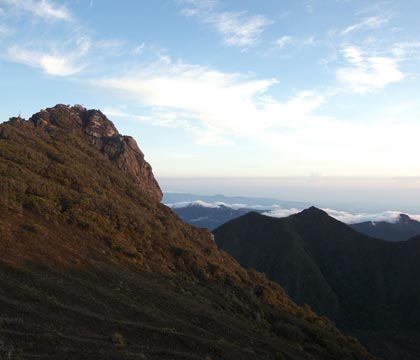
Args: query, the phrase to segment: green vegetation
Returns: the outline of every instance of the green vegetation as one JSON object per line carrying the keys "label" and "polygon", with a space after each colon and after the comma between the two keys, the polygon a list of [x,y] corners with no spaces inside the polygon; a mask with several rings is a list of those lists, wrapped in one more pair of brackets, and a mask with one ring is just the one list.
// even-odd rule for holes
{"label": "green vegetation", "polygon": [[0,336],[0,360],[20,360],[24,359],[22,349],[18,348],[15,348],[13,345],[9,344]]}

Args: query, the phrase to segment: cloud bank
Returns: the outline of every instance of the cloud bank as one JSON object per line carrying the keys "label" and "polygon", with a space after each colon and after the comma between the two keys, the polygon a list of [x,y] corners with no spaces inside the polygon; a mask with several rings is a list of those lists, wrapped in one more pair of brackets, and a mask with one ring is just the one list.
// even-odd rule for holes
{"label": "cloud bank", "polygon": [[[244,209],[244,208],[256,210],[270,210],[263,213],[263,215],[278,218],[284,218],[298,213],[302,211],[302,209],[292,208],[282,208],[281,206],[274,204],[270,206],[238,204],[231,204],[220,202],[210,203],[199,200],[195,201],[190,201],[180,202],[173,204],[166,204],[170,207],[175,208],[183,208],[189,206],[199,206],[207,208],[219,208],[222,206],[229,207],[233,209]],[[403,212],[390,210],[378,213],[353,213],[327,208],[322,208],[326,213],[337,220],[347,224],[352,224],[364,222],[380,222],[382,221],[392,223],[398,222],[401,213]],[[406,214],[412,219],[420,221],[420,215],[410,214]]]}
{"label": "cloud bank", "polygon": [[[336,210],[328,208],[321,209],[329,214],[328,215],[342,222],[347,224],[351,224],[365,222],[378,222],[382,221],[392,223],[396,223],[399,219],[399,217],[402,212],[398,211],[386,211],[379,213],[364,213],[354,214],[349,212]],[[264,213],[264,215],[280,218],[285,217],[300,212],[300,210],[292,209],[280,209]],[[420,215],[406,214],[411,218],[415,220],[420,221]]]}

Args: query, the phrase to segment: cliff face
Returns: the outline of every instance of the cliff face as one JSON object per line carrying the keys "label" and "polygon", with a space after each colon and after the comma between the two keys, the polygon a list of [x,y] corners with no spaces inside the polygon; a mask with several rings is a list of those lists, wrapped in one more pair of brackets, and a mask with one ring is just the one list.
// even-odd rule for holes
{"label": "cliff face", "polygon": [[133,138],[129,136],[125,136],[121,135],[110,120],[100,110],[89,110],[79,105],[70,107],[65,105],[59,104],[54,107],[43,110],[33,115],[29,120],[34,126],[50,131],[57,128],[65,130],[70,133],[83,137],[103,153],[123,171],[133,177],[136,183],[145,194],[159,201],[162,199],[162,192],[153,174],[151,165],[144,159],[144,155]]}

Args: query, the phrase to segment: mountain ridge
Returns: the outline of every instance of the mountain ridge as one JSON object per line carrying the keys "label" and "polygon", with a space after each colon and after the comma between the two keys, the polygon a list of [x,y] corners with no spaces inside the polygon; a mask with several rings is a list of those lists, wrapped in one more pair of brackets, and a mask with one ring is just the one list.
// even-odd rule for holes
{"label": "mountain ridge", "polygon": [[[0,340],[24,356],[58,359],[249,359],[374,359],[356,340],[342,335],[329,320],[293,303],[281,287],[257,272],[245,270],[227,254],[218,249],[210,232],[185,224],[167,207],[159,203],[159,190],[146,173],[134,173],[125,168],[121,155],[107,140],[117,141],[127,154],[129,143],[106,122],[103,134],[96,125],[89,134],[81,127],[80,108],[59,105],[36,116],[30,121],[16,118],[0,125],[0,204],[2,211],[0,222]],[[134,157],[142,165],[143,158]],[[92,115],[103,117],[95,111]]]}
{"label": "mountain ridge", "polygon": [[400,214],[397,221],[392,223],[384,221],[368,221],[349,225],[354,229],[366,235],[390,241],[405,241],[411,238],[420,234],[420,222],[410,218],[407,214]]}
{"label": "mountain ridge", "polygon": [[[420,254],[420,237],[404,242],[392,242],[368,237],[354,230],[318,209],[310,208],[287,218],[277,219],[255,214],[248,214],[229,222],[214,231],[216,241],[220,247],[232,255],[246,268],[254,268],[265,273],[268,277],[282,285],[290,296],[299,304],[307,303],[317,312],[333,319],[341,329],[358,335],[373,353],[388,359],[417,359],[420,353],[420,346],[414,347],[409,354],[405,354],[405,346],[411,347],[410,333],[415,334],[420,339],[420,330],[419,326],[420,314],[416,305],[420,298],[415,284],[420,276],[420,268],[416,257]],[[390,331],[394,331],[393,335],[384,335]],[[368,343],[374,338],[375,344]]]}

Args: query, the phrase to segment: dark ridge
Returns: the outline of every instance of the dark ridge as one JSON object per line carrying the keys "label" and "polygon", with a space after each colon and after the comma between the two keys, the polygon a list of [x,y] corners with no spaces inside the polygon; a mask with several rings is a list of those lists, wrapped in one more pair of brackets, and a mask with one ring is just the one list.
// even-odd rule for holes
{"label": "dark ridge", "polygon": [[394,223],[387,222],[383,221],[375,222],[369,221],[355,224],[351,224],[350,227],[359,232],[372,237],[378,238],[389,241],[405,241],[415,236],[420,234],[420,222],[412,219],[407,215],[403,214],[399,214],[399,220]]}
{"label": "dark ridge", "polygon": [[370,237],[356,231],[329,216],[324,211],[312,207],[287,218],[266,220],[266,217],[249,215],[230,221],[214,231],[217,244],[235,258],[246,268],[253,268],[266,274],[270,279],[279,283],[298,304],[309,304],[316,312],[331,317],[343,331],[357,336],[375,355],[388,360],[410,359],[420,359],[420,294],[418,286],[420,279],[420,236],[404,242],[390,242]]}
{"label": "dark ridge", "polygon": [[233,219],[253,211],[253,210],[245,208],[234,209],[224,205],[220,205],[217,207],[208,207],[197,204],[191,204],[184,207],[173,207],[173,211],[185,222],[194,226],[205,228],[212,230]]}

